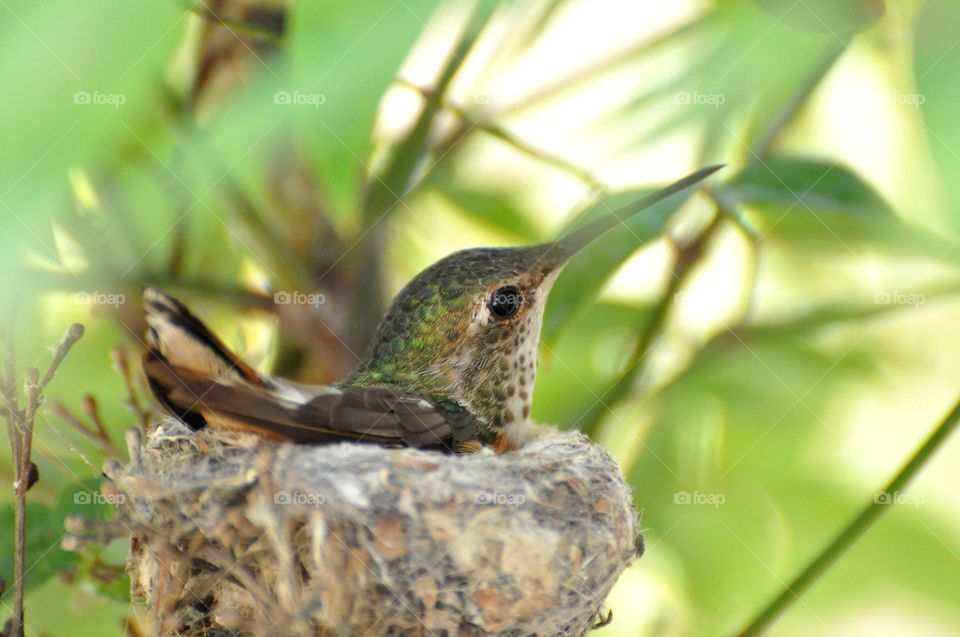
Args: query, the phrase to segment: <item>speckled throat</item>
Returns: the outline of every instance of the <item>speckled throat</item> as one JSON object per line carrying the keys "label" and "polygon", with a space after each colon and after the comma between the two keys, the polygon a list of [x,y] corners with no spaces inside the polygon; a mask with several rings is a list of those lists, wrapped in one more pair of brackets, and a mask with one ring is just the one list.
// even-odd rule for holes
{"label": "speckled throat", "polygon": [[536,374],[537,354],[541,319],[538,314],[532,313],[522,319],[522,323],[513,339],[490,352],[489,356],[497,359],[498,363],[488,382],[478,388],[463,387],[464,396],[472,394],[472,405],[478,413],[489,414],[489,425],[495,433],[517,424],[525,424],[529,419]]}
{"label": "speckled throat", "polygon": [[[551,255],[551,245],[506,249],[471,249],[450,255],[418,275],[396,297],[379,328],[375,340],[363,364],[340,385],[345,386],[375,387],[386,386],[425,397],[435,404],[447,406],[452,411],[467,411],[471,421],[457,438],[490,443],[507,427],[528,423],[535,378],[538,342],[543,312],[549,290],[565,262]],[[489,308],[490,294],[505,285],[513,286],[522,300],[516,316],[499,319]]]}

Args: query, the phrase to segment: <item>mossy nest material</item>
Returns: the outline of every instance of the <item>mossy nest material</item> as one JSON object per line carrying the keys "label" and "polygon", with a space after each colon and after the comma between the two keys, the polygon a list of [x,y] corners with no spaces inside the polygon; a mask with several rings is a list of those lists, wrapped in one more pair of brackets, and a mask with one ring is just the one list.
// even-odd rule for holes
{"label": "mossy nest material", "polygon": [[620,574],[642,551],[637,515],[616,461],[580,433],[550,435],[502,456],[488,451],[462,456],[348,443],[326,446],[308,446],[269,442],[247,434],[190,431],[177,422],[165,421],[152,432],[144,448],[136,433],[128,439],[132,462],[106,468],[116,494],[119,522],[133,533],[130,564],[134,596],[147,602],[157,634],[204,635],[578,635],[588,632],[602,614],[603,601]]}

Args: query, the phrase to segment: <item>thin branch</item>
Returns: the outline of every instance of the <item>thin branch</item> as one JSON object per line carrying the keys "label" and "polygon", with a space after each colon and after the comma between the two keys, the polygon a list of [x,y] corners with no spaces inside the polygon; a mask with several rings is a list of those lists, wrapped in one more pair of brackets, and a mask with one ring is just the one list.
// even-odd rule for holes
{"label": "thin branch", "polygon": [[[588,170],[570,162],[562,157],[532,146],[502,126],[486,118],[477,118],[466,109],[444,96],[440,96],[439,101],[441,108],[448,110],[456,115],[466,123],[468,127],[475,128],[483,131],[513,147],[519,151],[535,159],[558,168],[573,175],[592,188],[605,190],[603,183]],[[431,89],[421,86],[402,78],[398,78],[397,83],[416,92],[425,98],[429,98],[433,93]]]}
{"label": "thin branch", "polygon": [[431,156],[430,136],[436,117],[440,110],[440,100],[460,69],[486,25],[489,15],[487,10],[474,5],[454,49],[450,51],[431,91],[427,93],[425,101],[417,119],[405,137],[393,144],[380,170],[371,170],[362,193],[361,206],[361,218],[368,230],[357,254],[356,280],[360,282],[350,304],[352,318],[349,342],[355,346],[368,342],[376,329],[377,319],[385,309],[383,276],[386,270],[383,262],[388,226],[378,222],[407,200],[422,184],[444,155],[434,160]]}
{"label": "thin branch", "polygon": [[958,402],[924,442],[880,492],[861,511],[768,605],[764,607],[744,629],[737,633],[738,637],[755,637],[761,635],[831,567],[839,560],[895,501],[899,494],[955,429],[960,419],[960,402]]}
{"label": "thin branch", "polygon": [[126,348],[117,346],[111,349],[111,357],[115,369],[120,375],[123,381],[127,395],[125,403],[136,416],[141,432],[145,434],[148,430],[152,412],[149,406],[145,407],[140,403],[129,364]]}
{"label": "thin branch", "polygon": [[94,425],[96,434],[105,438],[108,437],[100,414],[98,404],[94,396],[90,395],[86,395],[84,398],[82,403],[84,410]]}
{"label": "thin branch", "polygon": [[196,3],[179,0],[175,3],[188,11],[208,21],[221,24],[231,30],[278,45],[282,43],[286,10],[284,7],[272,7],[261,5],[255,13],[249,18],[245,19],[226,16],[211,8],[207,2],[200,2]]}
{"label": "thin branch", "polygon": [[26,430],[19,410],[14,359],[15,355],[12,328],[8,328],[3,335],[6,347],[6,356],[2,392],[6,405],[4,416],[7,423],[15,478],[15,543],[13,576],[14,580],[13,616],[4,627],[3,633],[12,637],[23,637],[24,633],[23,579],[25,572],[25,492],[21,487],[21,481],[25,482],[20,467],[21,434]]}
{"label": "thin branch", "polygon": [[572,68],[567,74],[557,77],[507,105],[497,113],[498,117],[525,109],[534,104],[549,99],[562,92],[570,89],[581,83],[591,81],[605,73],[655,50],[659,47],[693,32],[705,23],[702,14],[671,30],[630,44],[624,48],[599,57],[581,66]]}
{"label": "thin branch", "polygon": [[22,430],[16,386],[14,337],[11,331],[5,331],[2,335],[5,346],[4,376],[0,388],[7,407],[5,415],[8,425],[8,432],[11,445],[11,450],[14,463],[19,456],[19,437],[17,433],[18,429]]}
{"label": "thin branch", "polygon": [[598,400],[593,403],[580,420],[580,429],[589,435],[596,428],[603,416],[617,404],[629,395],[633,383],[642,363],[654,346],[656,337],[663,331],[670,313],[671,306],[675,303],[676,296],[688,281],[695,266],[699,262],[705,246],[718,230],[725,216],[717,213],[710,223],[690,244],[680,247],[680,251],[672,269],[668,285],[638,341],[622,374],[614,383]]}
{"label": "thin branch", "polygon": [[21,413],[18,404],[14,355],[13,336],[9,329],[5,333],[7,358],[5,362],[5,371],[1,393],[6,405],[4,416],[7,421],[15,474],[14,490],[15,526],[14,581],[14,610],[8,634],[14,637],[24,637],[24,608],[26,541],[26,494],[37,478],[36,467],[31,460],[34,419],[42,399],[43,390],[52,379],[60,364],[73,345],[83,335],[83,327],[79,324],[72,324],[54,352],[54,358],[42,380],[37,368],[28,368],[24,375],[24,395],[26,403]]}
{"label": "thin branch", "polygon": [[41,392],[48,385],[62,361],[72,347],[84,334],[84,326],[78,323],[74,323],[68,329],[57,348],[54,355],[54,358],[41,383],[39,388]]}
{"label": "thin branch", "polygon": [[70,411],[60,401],[54,401],[51,405],[51,411],[71,427],[82,435],[96,444],[105,454],[119,459],[123,457],[121,453],[109,436],[100,420],[98,410],[95,399],[89,395],[84,398],[85,410],[94,422],[93,428]]}
{"label": "thin branch", "polygon": [[[35,417],[41,398],[42,387],[39,381],[39,371],[32,367],[27,369],[24,375],[24,394],[26,402],[22,418],[23,428],[20,433],[21,438],[20,455],[17,461],[18,473],[17,480],[18,484],[27,473],[31,455],[33,427]],[[30,484],[18,485],[18,489],[22,488],[25,494]]]}
{"label": "thin branch", "polygon": [[814,68],[788,103],[757,142],[750,154],[756,157],[766,157],[774,144],[779,138],[782,132],[804,105],[808,103],[809,98],[818,86],[820,86],[826,74],[846,49],[846,43],[835,43],[826,53],[823,58]]}

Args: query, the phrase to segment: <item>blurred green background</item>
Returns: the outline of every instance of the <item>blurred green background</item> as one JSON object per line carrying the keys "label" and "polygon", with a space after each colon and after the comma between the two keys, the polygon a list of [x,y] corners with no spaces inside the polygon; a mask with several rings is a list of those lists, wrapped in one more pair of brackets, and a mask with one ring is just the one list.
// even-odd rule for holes
{"label": "blurred green background", "polygon": [[[154,0],[139,3],[2,0],[0,79],[4,95],[0,125],[0,309],[15,326],[17,369],[50,363],[50,349],[71,322],[81,321],[88,331],[60,369],[38,418],[34,454],[42,479],[29,493],[28,635],[121,635],[127,607],[122,544],[75,554],[60,549],[65,514],[110,517],[110,506],[91,504],[106,453],[53,413],[55,400],[76,414],[91,393],[117,445],[134,421],[110,348],[125,345],[136,372],[143,325],[138,299],[143,284],[158,284],[184,299],[257,368],[319,383],[337,379],[354,365],[390,296],[418,270],[457,248],[548,241],[590,208],[603,211],[710,162],[729,163],[702,192],[646,213],[578,257],[557,284],[548,306],[533,417],[588,432],[620,460],[642,510],[648,552],[617,583],[608,601],[615,619],[601,636],[731,636],[867,503],[882,497],[894,503],[879,523],[768,633],[777,636],[960,635],[960,443],[950,439],[906,493],[877,492],[956,400],[960,344],[960,5],[954,0],[527,1],[478,4],[421,0],[286,3],[279,0]],[[11,580],[12,495],[0,494],[0,578]],[[0,454],[3,484],[14,480],[8,453]],[[11,614],[8,589],[0,618]]]}

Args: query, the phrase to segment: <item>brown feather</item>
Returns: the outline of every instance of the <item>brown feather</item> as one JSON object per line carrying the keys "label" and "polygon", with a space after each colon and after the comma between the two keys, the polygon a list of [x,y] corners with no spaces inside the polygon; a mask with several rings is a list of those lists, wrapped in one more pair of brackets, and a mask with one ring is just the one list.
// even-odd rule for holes
{"label": "brown feather", "polygon": [[196,430],[207,425],[232,430],[253,431],[266,437],[306,443],[327,443],[346,440],[396,446],[406,445],[452,449],[453,430],[444,413],[429,402],[385,388],[334,387],[298,385],[261,376],[237,357],[188,310],[171,296],[149,287],[143,296],[150,329],[150,349],[143,357],[143,368],[152,391],[165,409]]}

